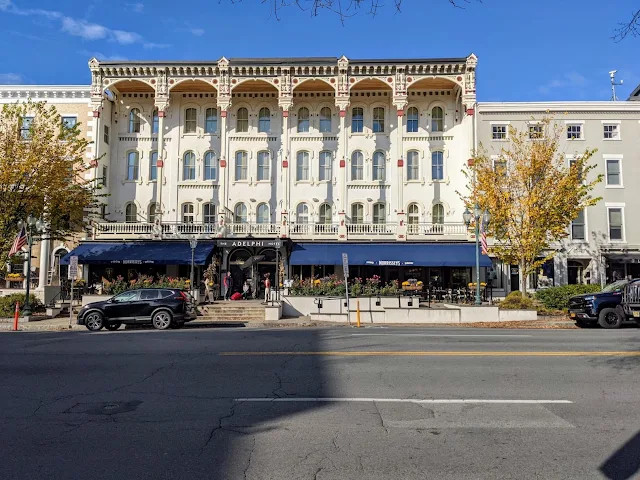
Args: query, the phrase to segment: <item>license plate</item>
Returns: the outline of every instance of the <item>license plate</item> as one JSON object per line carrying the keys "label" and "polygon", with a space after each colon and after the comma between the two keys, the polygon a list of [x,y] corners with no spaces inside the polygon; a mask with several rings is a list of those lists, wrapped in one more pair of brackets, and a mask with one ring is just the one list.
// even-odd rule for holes
{"label": "license plate", "polygon": [[576,317],[576,313],[575,312],[571,312],[570,315],[571,319],[572,318]]}
{"label": "license plate", "polygon": [[632,312],[633,316],[633,317],[637,318],[640,317],[640,311],[634,311]]}

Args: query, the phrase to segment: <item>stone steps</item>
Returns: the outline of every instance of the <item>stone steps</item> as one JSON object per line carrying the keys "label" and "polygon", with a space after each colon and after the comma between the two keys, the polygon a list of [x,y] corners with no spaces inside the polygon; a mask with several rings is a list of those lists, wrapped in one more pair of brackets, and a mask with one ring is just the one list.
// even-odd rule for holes
{"label": "stone steps", "polygon": [[248,302],[243,304],[239,304],[231,302],[223,302],[210,305],[202,305],[198,307],[198,320],[211,321],[265,321],[265,306],[252,302]]}

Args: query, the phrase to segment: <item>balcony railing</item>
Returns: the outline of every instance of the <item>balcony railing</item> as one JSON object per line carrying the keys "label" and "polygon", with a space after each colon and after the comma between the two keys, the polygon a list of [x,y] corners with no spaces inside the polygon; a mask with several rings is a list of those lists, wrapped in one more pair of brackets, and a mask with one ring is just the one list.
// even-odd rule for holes
{"label": "balcony railing", "polygon": [[[193,235],[197,235],[203,238],[234,237],[281,237],[286,230],[281,224],[267,223],[227,223],[223,228],[216,224],[163,222],[162,224],[140,223],[105,223],[95,225],[94,235],[96,239],[121,239],[183,238]],[[419,223],[421,224],[406,224],[408,240],[427,239],[436,237],[458,240],[467,238],[467,227],[463,224],[446,224]],[[400,225],[395,223],[377,224],[350,224],[346,223],[346,235],[348,239],[367,239],[394,240],[401,231]],[[337,240],[339,235],[339,224],[292,223],[288,228],[288,236],[295,240]]]}

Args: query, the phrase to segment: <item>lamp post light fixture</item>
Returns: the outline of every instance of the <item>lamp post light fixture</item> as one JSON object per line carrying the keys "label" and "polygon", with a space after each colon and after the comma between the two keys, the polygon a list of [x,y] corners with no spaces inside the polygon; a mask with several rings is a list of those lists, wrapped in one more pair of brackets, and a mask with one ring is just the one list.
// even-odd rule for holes
{"label": "lamp post light fixture", "polygon": [[479,238],[480,232],[480,222],[482,220],[485,230],[490,221],[491,216],[488,210],[483,211],[476,202],[473,213],[466,208],[463,214],[463,219],[466,226],[469,227],[472,220],[475,220],[475,232],[476,254],[476,286],[475,305],[481,305],[480,286],[480,242]]}
{"label": "lamp post light fixture", "polygon": [[45,232],[45,223],[43,219],[39,218],[37,219],[30,214],[29,214],[26,221],[20,220],[18,223],[18,227],[20,231],[24,227],[26,232],[28,248],[27,261],[26,284],[26,293],[24,306],[22,312],[23,316],[27,317],[31,315],[30,297],[31,271],[31,265],[32,251],[34,239],[34,233],[39,234]]}
{"label": "lamp post light fixture", "polygon": [[189,240],[189,244],[191,249],[191,260],[190,281],[190,285],[191,293],[195,300],[194,289],[194,266],[195,250],[198,244],[198,239],[194,236]]}

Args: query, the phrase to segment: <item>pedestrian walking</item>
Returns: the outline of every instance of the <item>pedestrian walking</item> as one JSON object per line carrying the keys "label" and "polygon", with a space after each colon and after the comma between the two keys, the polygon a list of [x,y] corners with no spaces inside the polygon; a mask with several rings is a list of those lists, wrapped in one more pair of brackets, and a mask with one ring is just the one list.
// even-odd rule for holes
{"label": "pedestrian walking", "polygon": [[231,296],[233,292],[233,278],[230,271],[229,270],[224,278],[224,289],[225,287],[224,298],[225,300],[229,301]]}
{"label": "pedestrian walking", "polygon": [[271,286],[270,275],[268,272],[265,276],[264,287],[265,285],[265,303],[268,303],[270,298],[271,292]]}

